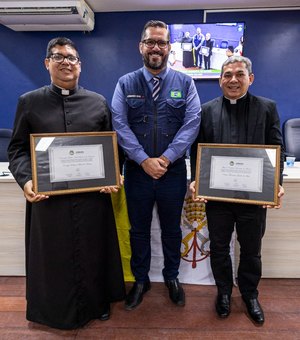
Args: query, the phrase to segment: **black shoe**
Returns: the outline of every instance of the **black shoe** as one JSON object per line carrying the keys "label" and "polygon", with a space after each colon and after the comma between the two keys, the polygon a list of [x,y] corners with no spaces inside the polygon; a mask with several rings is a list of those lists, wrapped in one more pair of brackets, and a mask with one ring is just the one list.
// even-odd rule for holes
{"label": "black shoe", "polygon": [[253,298],[247,299],[248,298],[243,298],[244,301],[246,305],[248,313],[253,321],[259,324],[263,324],[265,320],[264,317],[264,313],[260,304],[257,298]]}
{"label": "black shoe", "polygon": [[184,306],[185,304],[185,294],[183,289],[178,279],[173,279],[175,280],[167,280],[165,283],[168,288],[169,292],[169,296],[173,303],[174,303],[179,306]]}
{"label": "black shoe", "polygon": [[224,318],[228,317],[231,311],[230,304],[231,304],[230,302],[231,296],[228,294],[219,294],[217,297],[215,307],[216,307],[216,311],[218,315],[220,318]]}
{"label": "black shoe", "polygon": [[105,306],[104,306],[102,314],[101,314],[99,319],[102,321],[105,321],[109,319],[110,317],[110,304],[108,303],[109,304],[105,304]]}
{"label": "black shoe", "polygon": [[135,308],[142,302],[143,298],[143,294],[148,291],[151,287],[150,282],[140,283],[135,282],[129,293],[126,297],[125,302],[125,309],[127,310],[131,310]]}

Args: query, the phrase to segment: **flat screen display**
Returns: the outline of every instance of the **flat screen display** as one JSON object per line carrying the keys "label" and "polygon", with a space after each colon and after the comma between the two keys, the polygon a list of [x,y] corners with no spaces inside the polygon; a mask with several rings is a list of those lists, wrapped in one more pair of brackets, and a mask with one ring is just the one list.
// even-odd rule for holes
{"label": "flat screen display", "polygon": [[241,22],[235,23],[210,23],[188,24],[169,24],[171,51],[168,62],[171,68],[187,74],[196,79],[216,79],[220,77],[221,67],[224,61],[232,55],[243,55],[244,36],[245,28],[245,23]]}

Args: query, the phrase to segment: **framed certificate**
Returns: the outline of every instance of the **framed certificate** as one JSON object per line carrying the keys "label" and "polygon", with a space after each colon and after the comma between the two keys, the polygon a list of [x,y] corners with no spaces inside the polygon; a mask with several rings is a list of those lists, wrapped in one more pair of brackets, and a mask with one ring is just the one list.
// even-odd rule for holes
{"label": "framed certificate", "polygon": [[205,56],[209,56],[210,48],[206,46],[201,46],[201,54]]}
{"label": "framed certificate", "polygon": [[99,191],[103,186],[120,186],[120,175],[116,132],[79,132],[75,133],[60,133],[38,134],[31,134],[30,139],[32,170],[33,189],[35,193],[49,195],[56,195],[83,192]]}
{"label": "framed certificate", "polygon": [[231,202],[262,205],[278,205],[279,178],[280,170],[280,146],[274,145],[225,144],[212,144],[204,143],[198,144],[195,183],[196,189],[196,196],[200,196],[208,200]]}

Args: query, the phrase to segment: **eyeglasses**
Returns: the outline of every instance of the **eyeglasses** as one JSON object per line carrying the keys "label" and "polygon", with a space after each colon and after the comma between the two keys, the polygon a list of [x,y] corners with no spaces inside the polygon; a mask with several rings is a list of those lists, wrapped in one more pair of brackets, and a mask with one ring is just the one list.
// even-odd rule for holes
{"label": "eyeglasses", "polygon": [[75,65],[79,62],[80,59],[78,57],[71,55],[65,56],[61,54],[57,53],[50,56],[51,59],[56,63],[61,63],[65,61],[63,60],[67,60],[70,64]]}
{"label": "eyeglasses", "polygon": [[168,46],[169,42],[170,41],[158,40],[158,41],[151,39],[146,39],[141,42],[143,43],[149,48],[154,48],[156,44],[157,44],[160,49],[164,49]]}

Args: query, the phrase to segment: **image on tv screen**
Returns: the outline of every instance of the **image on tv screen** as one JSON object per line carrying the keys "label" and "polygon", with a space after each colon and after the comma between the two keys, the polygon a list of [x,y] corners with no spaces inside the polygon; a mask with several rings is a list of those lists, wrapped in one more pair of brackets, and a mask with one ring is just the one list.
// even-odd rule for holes
{"label": "image on tv screen", "polygon": [[216,79],[220,77],[221,67],[224,61],[229,57],[233,55],[243,55],[245,23],[240,22],[238,23],[211,23],[189,24],[169,24],[171,50],[168,62],[171,68],[187,74],[196,79]]}

